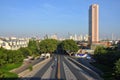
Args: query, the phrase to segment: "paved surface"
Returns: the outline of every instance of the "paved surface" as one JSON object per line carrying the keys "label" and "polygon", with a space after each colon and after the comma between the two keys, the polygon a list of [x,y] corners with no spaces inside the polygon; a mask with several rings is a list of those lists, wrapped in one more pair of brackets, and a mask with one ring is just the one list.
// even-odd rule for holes
{"label": "paved surface", "polygon": [[50,60],[52,59],[50,58],[49,58],[45,60],[40,62],[37,64],[33,66],[33,70],[31,72],[29,69],[25,70],[17,75],[21,76],[19,77],[34,77],[35,74],[46,65],[49,61]]}
{"label": "paved surface", "polygon": [[103,72],[93,66],[89,63],[89,60],[82,58],[75,58],[75,60],[76,60],[80,63],[88,67],[96,72],[101,75],[103,74]]}
{"label": "paved surface", "polygon": [[[50,80],[48,79],[57,79],[72,80],[102,80],[97,77],[93,77],[96,76],[94,72],[95,71],[92,71],[82,67],[81,68],[79,62],[78,64],[73,61],[69,59],[69,56],[61,55],[54,55],[45,65],[45,63],[41,65],[37,68],[35,70],[33,74],[31,72],[32,76],[26,76],[30,78],[27,80],[35,80],[46,79]],[[89,74],[90,73],[92,74]]]}
{"label": "paved surface", "polygon": [[66,80],[77,80],[75,76],[68,67],[63,61],[64,72],[65,71]]}
{"label": "paved surface", "polygon": [[64,59],[63,55],[59,55],[60,59],[60,79],[66,79],[66,78],[63,65]]}
{"label": "paved surface", "polygon": [[27,69],[28,69],[29,65],[32,65],[33,66],[44,60],[45,59],[39,58],[41,59],[33,60],[29,61],[32,63],[25,63],[20,67],[11,71],[12,72],[16,73],[17,74],[21,73],[22,72]]}

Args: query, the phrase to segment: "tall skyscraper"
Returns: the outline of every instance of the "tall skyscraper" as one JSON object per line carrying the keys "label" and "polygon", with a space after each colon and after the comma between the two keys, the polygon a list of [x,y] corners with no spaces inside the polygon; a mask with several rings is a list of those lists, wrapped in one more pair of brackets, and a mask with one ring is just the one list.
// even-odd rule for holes
{"label": "tall skyscraper", "polygon": [[89,8],[89,42],[91,43],[95,43],[99,42],[99,5],[97,4],[92,4]]}

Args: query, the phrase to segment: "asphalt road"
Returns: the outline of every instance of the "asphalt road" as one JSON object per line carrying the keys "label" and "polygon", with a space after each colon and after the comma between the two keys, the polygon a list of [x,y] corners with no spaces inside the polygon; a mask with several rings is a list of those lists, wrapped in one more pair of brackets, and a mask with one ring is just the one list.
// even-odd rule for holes
{"label": "asphalt road", "polygon": [[104,73],[98,69],[90,64],[89,61],[89,60],[82,58],[75,58],[75,60],[84,65],[88,67],[97,73],[101,75]]}
{"label": "asphalt road", "polygon": [[18,74],[27,69],[28,69],[29,65],[34,65],[44,60],[44,59],[41,58],[36,60],[31,60],[31,63],[24,63],[23,66],[22,66],[14,72],[17,74]]}
{"label": "asphalt road", "polygon": [[48,69],[49,68],[51,68],[51,72],[49,80],[50,79],[56,79],[56,77],[57,71],[56,73],[57,69],[57,61],[54,59],[58,57],[54,56],[53,56],[51,60],[41,69],[35,74],[33,78],[29,79],[31,80],[40,79],[42,79],[42,77]]}
{"label": "asphalt road", "polygon": [[63,65],[64,58],[63,55],[59,55],[60,59],[60,78],[62,79],[66,79],[64,70]]}
{"label": "asphalt road", "polygon": [[[98,79],[93,77],[94,73],[93,74],[91,70],[90,73],[88,70],[82,69],[82,67],[81,67],[75,63],[73,61],[69,60],[69,56],[63,55],[54,55],[50,61],[43,67],[39,70],[38,71],[33,77],[28,80],[39,80],[44,78],[47,79],[45,78],[53,79],[57,80],[55,79],[70,80],[74,80],[72,79],[81,80],[100,80],[102,79]],[[91,73],[92,75],[91,75],[88,74]]]}

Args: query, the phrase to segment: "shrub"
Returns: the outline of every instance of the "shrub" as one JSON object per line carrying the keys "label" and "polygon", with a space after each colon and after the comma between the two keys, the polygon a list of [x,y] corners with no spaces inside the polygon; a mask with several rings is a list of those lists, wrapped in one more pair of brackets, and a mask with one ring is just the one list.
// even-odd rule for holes
{"label": "shrub", "polygon": [[30,65],[29,68],[30,71],[34,70],[33,69],[32,65]]}
{"label": "shrub", "polygon": [[115,70],[116,76],[120,78],[120,58],[115,64]]}

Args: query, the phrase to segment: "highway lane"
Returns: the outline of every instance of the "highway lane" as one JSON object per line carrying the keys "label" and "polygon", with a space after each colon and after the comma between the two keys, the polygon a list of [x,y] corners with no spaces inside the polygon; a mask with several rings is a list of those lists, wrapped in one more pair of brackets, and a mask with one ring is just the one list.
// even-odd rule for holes
{"label": "highway lane", "polygon": [[66,79],[64,70],[63,65],[64,59],[63,55],[59,55],[60,59],[60,79],[64,79],[65,80]]}
{"label": "highway lane", "polygon": [[[73,79],[78,80],[88,80],[88,78],[86,78],[86,76],[81,73],[84,73],[80,71],[80,70],[73,66],[74,65],[76,64],[71,65],[70,61],[65,59],[65,57],[68,57],[65,55],[58,55],[60,58],[60,79],[69,80],[70,79],[71,80],[75,80]],[[59,59],[59,58],[58,57],[58,59]],[[67,70],[66,71],[66,69],[67,69]],[[68,78],[69,77],[71,78]]]}
{"label": "highway lane", "polygon": [[54,59],[53,64],[50,66],[52,70],[51,69],[50,79],[57,79],[57,56],[55,56]]}
{"label": "highway lane", "polygon": [[64,73],[65,71],[66,80],[77,80],[77,79],[73,73],[71,71],[65,63],[63,61]]}
{"label": "highway lane", "polygon": [[63,55],[64,62],[68,67],[74,75],[75,76],[77,80],[89,80],[79,72],[81,71],[77,69],[68,62],[64,57]]}
{"label": "highway lane", "polygon": [[70,57],[68,57],[70,61],[74,63],[74,64],[80,68],[88,74],[95,80],[103,80],[95,71],[84,65],[83,65]]}
{"label": "highway lane", "polygon": [[93,78],[95,77],[93,77],[94,75],[94,73],[92,74],[92,72],[90,72],[92,75],[88,74],[90,73],[88,72],[85,71],[89,71],[81,68],[83,67],[79,67],[81,66],[75,64],[74,62],[69,59],[69,56],[63,55],[54,55],[51,60],[40,69],[38,67],[37,73],[34,73],[36,74],[32,76],[29,80],[33,80],[48,79],[55,79],[70,80],[101,80],[96,78],[98,77]]}
{"label": "highway lane", "polygon": [[104,73],[98,69],[90,64],[89,60],[82,58],[74,58],[75,60],[84,65],[95,71],[97,73],[101,75]]}
{"label": "highway lane", "polygon": [[55,58],[55,57],[58,58],[55,56],[53,56],[51,60],[41,69],[33,76],[34,77],[29,80],[42,79],[48,79],[46,78],[52,79],[56,79],[56,75],[57,71],[56,73],[57,69],[56,71],[57,67],[57,62]]}

